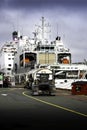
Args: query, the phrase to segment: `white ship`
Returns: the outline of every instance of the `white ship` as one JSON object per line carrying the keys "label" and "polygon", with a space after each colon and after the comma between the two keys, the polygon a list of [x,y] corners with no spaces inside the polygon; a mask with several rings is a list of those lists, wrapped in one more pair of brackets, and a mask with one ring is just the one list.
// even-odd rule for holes
{"label": "white ship", "polygon": [[54,65],[50,65],[47,67],[53,70],[54,70],[55,74],[55,84],[56,88],[65,89],[71,90],[72,88],[72,83],[78,81],[87,81],[87,65],[83,64],[58,64]]}
{"label": "white ship", "polygon": [[[46,24],[45,21],[46,21],[43,16],[41,20],[41,26],[37,26],[37,27],[34,33],[33,32],[34,36],[35,37],[31,38],[27,36],[21,36],[19,32],[15,31],[13,33],[13,41],[10,45],[14,44],[16,48],[16,52],[14,56],[14,61],[12,61],[12,66],[14,67],[10,70],[12,70],[11,77],[13,77],[12,81],[14,85],[24,83],[27,79],[28,73],[30,70],[42,67],[46,67],[52,69],[54,72],[55,76],[55,84],[56,88],[69,89],[73,88],[72,87],[71,85],[74,81],[79,79],[80,80],[86,72],[87,70],[87,66],[85,63],[81,64],[76,64],[72,63],[72,56],[70,50],[64,46],[63,42],[60,36],[57,36],[54,41],[51,41],[49,38],[47,28],[49,28],[49,24]],[[7,55],[8,55],[8,53],[4,53]],[[4,73],[6,72],[5,70]],[[6,69],[6,66],[5,67]],[[86,79],[86,76],[85,77]]]}
{"label": "white ship", "polygon": [[[45,36],[45,21],[43,16],[42,18],[42,22],[41,26],[38,27],[37,31],[34,32],[34,38],[31,39],[27,37],[23,37],[21,36],[19,37],[19,41],[17,49],[17,53],[15,56],[13,73],[15,77],[15,83],[17,83],[22,84],[26,79],[27,81],[27,73],[32,69],[34,69],[38,67],[45,67],[49,68],[53,70],[55,74],[55,84],[56,88],[68,89],[72,89],[72,85],[71,87],[72,82],[73,82],[79,79],[80,80],[83,76],[85,72],[86,74],[87,69],[87,65],[85,63],[81,64],[76,64],[72,63],[72,56],[70,50],[65,47],[60,36],[57,36],[55,40],[53,41],[49,41]],[[39,28],[39,27],[40,27],[40,31]]]}

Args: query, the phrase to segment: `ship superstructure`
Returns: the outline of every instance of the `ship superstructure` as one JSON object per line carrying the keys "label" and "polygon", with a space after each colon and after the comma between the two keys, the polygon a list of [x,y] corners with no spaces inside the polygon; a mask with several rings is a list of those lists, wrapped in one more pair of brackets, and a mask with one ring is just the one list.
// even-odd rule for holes
{"label": "ship superstructure", "polygon": [[0,51],[0,61],[1,59],[0,66],[0,71],[2,71],[5,75],[6,76],[10,77],[11,75],[12,77],[13,65],[15,55],[17,52],[16,48],[16,44],[13,42],[7,42],[9,43],[5,43],[3,46]]}
{"label": "ship superstructure", "polygon": [[[44,29],[45,27],[44,23],[44,19],[42,16],[42,28],[41,26],[42,32],[41,30],[42,34],[42,38],[37,35],[39,35],[38,32],[34,32],[34,38],[30,39],[29,37],[22,37],[19,39],[18,48],[17,47],[18,51],[16,52],[18,52],[15,58],[16,60],[14,61],[18,63],[14,63],[17,64],[18,68],[16,68],[16,71],[22,71],[23,69],[24,68],[30,67],[30,69],[33,68],[38,65],[45,65],[43,64],[47,65],[57,63],[62,64],[62,63],[66,64],[70,64],[71,62],[71,54],[69,49],[65,48],[62,41],[60,36],[56,37],[55,41],[48,42],[50,41],[47,39],[45,39],[44,32],[43,30],[46,30]],[[22,70],[21,69],[22,67]]]}
{"label": "ship superstructure", "polygon": [[[16,76],[17,74],[17,79],[19,79],[20,79],[19,82],[21,82],[21,78],[24,75],[29,71],[38,67],[44,66],[48,66],[52,64],[70,64],[71,62],[71,55],[70,50],[65,47],[60,36],[57,36],[54,41],[49,40],[45,34],[47,31],[45,32],[46,29],[45,28],[49,26],[44,26],[48,24],[45,24],[45,21],[43,16],[41,22],[42,20],[41,26],[38,26],[38,27],[33,34],[34,34],[34,38],[30,38],[26,36],[19,36],[18,40],[17,53],[15,56],[14,62],[14,66],[13,71]],[[20,77],[18,78],[18,74]],[[39,30],[40,27],[40,32]]]}

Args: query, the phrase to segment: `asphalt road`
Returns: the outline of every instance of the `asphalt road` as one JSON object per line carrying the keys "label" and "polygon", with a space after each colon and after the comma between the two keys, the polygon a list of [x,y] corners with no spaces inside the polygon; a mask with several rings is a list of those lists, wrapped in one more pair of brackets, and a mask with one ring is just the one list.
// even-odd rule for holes
{"label": "asphalt road", "polygon": [[56,95],[54,96],[49,96],[45,95],[41,96],[32,96],[29,89],[17,88],[0,88],[0,128],[4,129],[19,130],[24,130],[28,129],[29,130],[34,129],[38,129],[42,130],[42,129],[46,130],[47,129],[58,130],[65,129],[69,129],[69,130],[74,128],[75,129],[87,129],[87,97],[86,95],[74,96],[76,95],[71,95],[71,93],[67,91],[57,91]]}

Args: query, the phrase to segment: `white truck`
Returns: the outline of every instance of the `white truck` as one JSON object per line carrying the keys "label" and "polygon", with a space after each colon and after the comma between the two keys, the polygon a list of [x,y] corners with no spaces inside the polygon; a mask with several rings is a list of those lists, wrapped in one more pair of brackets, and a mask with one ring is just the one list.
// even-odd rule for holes
{"label": "white truck", "polygon": [[54,75],[53,71],[47,68],[40,68],[36,69],[31,71],[30,70],[28,75],[29,81],[29,83],[31,87],[32,95],[37,95],[44,94],[55,95],[56,90],[55,86]]}

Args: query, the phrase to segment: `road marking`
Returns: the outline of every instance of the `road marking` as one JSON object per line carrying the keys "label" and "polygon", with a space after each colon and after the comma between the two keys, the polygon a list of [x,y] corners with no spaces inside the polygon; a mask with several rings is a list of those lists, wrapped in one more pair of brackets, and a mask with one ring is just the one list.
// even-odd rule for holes
{"label": "road marking", "polygon": [[63,107],[52,103],[39,99],[32,96],[27,95],[25,92],[21,93],[25,96],[30,98],[36,100],[45,104],[47,104],[51,106],[65,110],[71,112],[82,116],[87,117],[87,114],[84,114],[77,111],[74,111],[74,110]]}
{"label": "road marking", "polygon": [[7,96],[9,94],[0,94],[3,96]]}

